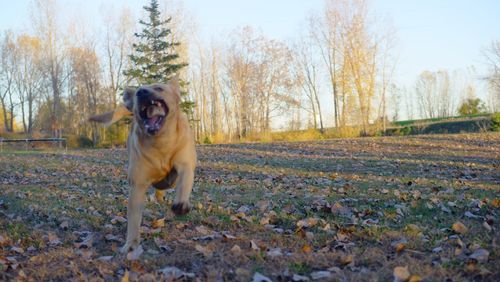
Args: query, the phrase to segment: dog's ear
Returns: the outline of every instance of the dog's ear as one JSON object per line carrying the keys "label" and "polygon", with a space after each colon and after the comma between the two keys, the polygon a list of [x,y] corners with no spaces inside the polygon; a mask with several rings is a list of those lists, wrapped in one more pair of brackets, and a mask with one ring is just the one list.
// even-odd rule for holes
{"label": "dog's ear", "polygon": [[136,91],[136,89],[131,87],[126,87],[123,93],[123,102],[126,108],[131,112],[133,111],[133,97]]}
{"label": "dog's ear", "polygon": [[132,115],[132,113],[124,104],[120,104],[115,110],[98,115],[90,116],[89,121],[101,123],[104,123],[106,127],[107,127],[123,118],[123,117]]}
{"label": "dog's ear", "polygon": [[169,80],[168,85],[170,86],[172,94],[174,94],[175,100],[177,104],[179,104],[181,100],[181,94],[179,78],[177,74],[174,77]]}

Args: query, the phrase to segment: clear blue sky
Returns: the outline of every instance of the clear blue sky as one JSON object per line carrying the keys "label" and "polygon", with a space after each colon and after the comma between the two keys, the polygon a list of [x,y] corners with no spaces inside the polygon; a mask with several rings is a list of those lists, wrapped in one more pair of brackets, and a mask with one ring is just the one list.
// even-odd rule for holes
{"label": "clear blue sky", "polygon": [[[417,1],[401,0],[369,0],[372,13],[378,17],[389,18],[397,31],[398,43],[396,51],[399,55],[399,62],[395,79],[402,84],[410,86],[418,74],[424,70],[453,69],[463,69],[474,64],[479,72],[485,72],[481,51],[495,39],[500,40],[500,0],[468,0],[421,0]],[[184,7],[197,21],[199,30],[206,37],[219,37],[237,27],[247,25],[261,28],[268,36],[281,39],[291,39],[298,32],[307,15],[313,11],[321,9],[324,0],[184,0]],[[89,18],[101,19],[100,10],[105,6],[113,5],[117,7],[124,5],[130,7],[136,16],[140,16],[142,6],[148,1],[145,0],[59,0],[65,8],[64,13],[69,17],[77,13]],[[2,8],[0,12],[0,30],[11,29],[29,29],[30,20],[28,10],[31,0],[0,0]]]}

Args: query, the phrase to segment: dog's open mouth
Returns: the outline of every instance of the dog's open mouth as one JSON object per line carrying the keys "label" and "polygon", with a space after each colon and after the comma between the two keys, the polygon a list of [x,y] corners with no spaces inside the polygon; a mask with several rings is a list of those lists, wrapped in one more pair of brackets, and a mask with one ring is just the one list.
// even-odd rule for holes
{"label": "dog's open mouth", "polygon": [[157,134],[163,126],[165,119],[168,113],[168,108],[164,101],[160,99],[156,100],[153,99],[148,102],[143,104],[140,109],[140,115],[143,122],[144,127],[149,135],[153,135]]}

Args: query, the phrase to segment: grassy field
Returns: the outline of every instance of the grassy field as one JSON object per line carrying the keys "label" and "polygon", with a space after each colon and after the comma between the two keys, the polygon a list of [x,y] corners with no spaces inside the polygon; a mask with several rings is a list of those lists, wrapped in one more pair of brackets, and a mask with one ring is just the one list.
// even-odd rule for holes
{"label": "grassy field", "polygon": [[324,140],[314,142],[218,145],[198,146],[199,159],[192,199],[193,209],[187,216],[174,217],[170,209],[173,193],[168,193],[168,204],[155,203],[151,196],[145,208],[142,230],[144,252],[138,261],[130,261],[116,252],[124,240],[127,191],[125,150],[79,150],[64,152],[3,152],[0,156],[0,280],[64,280],[151,281],[159,280],[214,281],[265,281],[259,274],[273,281],[393,281],[468,281],[473,280],[500,281],[500,216],[500,133],[449,135]]}

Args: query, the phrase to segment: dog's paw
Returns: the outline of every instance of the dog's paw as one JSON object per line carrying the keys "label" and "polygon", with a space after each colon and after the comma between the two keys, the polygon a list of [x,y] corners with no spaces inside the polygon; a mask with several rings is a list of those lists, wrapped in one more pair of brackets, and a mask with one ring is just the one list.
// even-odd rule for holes
{"label": "dog's paw", "polygon": [[131,241],[127,241],[120,249],[120,253],[125,254],[129,254],[127,253],[132,252],[137,249],[140,245],[138,242]]}
{"label": "dog's paw", "polygon": [[179,203],[174,203],[171,208],[174,213],[174,214],[178,216],[187,214],[190,210],[190,206],[189,203],[185,203],[181,202]]}

